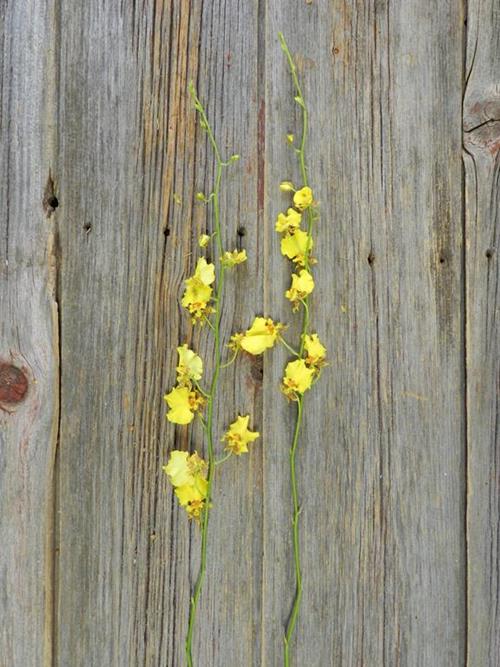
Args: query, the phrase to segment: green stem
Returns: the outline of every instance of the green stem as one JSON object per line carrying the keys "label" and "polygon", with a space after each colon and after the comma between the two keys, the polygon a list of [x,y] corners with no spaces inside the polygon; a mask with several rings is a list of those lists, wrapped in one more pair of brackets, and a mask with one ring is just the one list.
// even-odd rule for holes
{"label": "green stem", "polygon": [[204,320],[208,325],[212,331],[216,331],[215,330],[214,326],[205,314],[203,317]]}
{"label": "green stem", "polygon": [[228,362],[225,363],[221,365],[221,369],[224,369],[228,367],[233,364],[235,360],[238,355],[238,350],[237,348],[233,355]]}
{"label": "green stem", "polygon": [[232,456],[232,452],[228,452],[224,457],[215,461],[215,465],[217,466],[223,463],[227,460]]}
{"label": "green stem", "polygon": [[[221,366],[221,305],[224,282],[225,268],[221,264],[217,278],[217,288],[214,300],[216,309],[213,328],[214,334],[215,355],[213,376],[207,400],[207,418],[204,428],[207,439],[208,462],[207,481],[207,494],[201,522],[201,546],[200,567],[190,604],[188,627],[185,644],[186,659],[188,667],[193,667],[192,648],[192,642],[198,603],[206,572],[208,531],[211,493],[214,471],[217,464],[214,453],[213,416],[214,402]],[[213,149],[217,164],[215,184],[213,192],[210,197],[213,206],[215,231],[219,256],[223,255],[220,220],[219,195],[223,167],[225,166],[204,109],[196,94],[192,83],[189,88],[196,109],[199,113]]]}
{"label": "green stem", "polygon": [[[290,452],[291,489],[293,505],[293,546],[295,569],[296,590],[292,608],[288,622],[284,642],[284,667],[289,667],[290,661],[290,644],[295,628],[299,613],[302,594],[302,582],[300,558],[299,529],[298,521],[300,512],[295,465],[296,453],[302,421],[303,407],[303,398],[299,396],[294,435]],[[296,99],[302,110],[302,133],[300,146],[296,151],[299,162],[302,181],[302,187],[309,186],[305,158],[305,149],[308,131],[308,112],[297,75],[297,70],[291,54],[281,31],[278,35],[282,49],[286,56],[295,89]],[[313,211],[310,205],[307,209],[307,243],[304,264],[304,268],[309,271],[310,267],[310,252],[312,244],[312,234],[314,219]],[[301,301],[304,308],[303,313],[300,344],[300,356],[302,357],[304,349],[304,340],[309,330],[310,315],[308,304],[308,296]]]}
{"label": "green stem", "polygon": [[301,299],[301,301],[304,308],[303,318],[303,322],[301,335],[300,348],[300,356],[302,357],[304,351],[305,341],[305,337],[308,333],[310,316],[309,309],[307,301],[307,298]]}
{"label": "green stem", "polygon": [[299,532],[299,519],[300,511],[296,473],[296,453],[302,421],[302,397],[299,397],[297,404],[297,416],[292,444],[290,451],[290,466],[291,484],[293,508],[293,517],[292,521],[293,531],[294,562],[296,585],[296,592],[284,639],[284,663],[285,667],[289,667],[290,651],[290,641],[294,632],[299,612],[302,594],[302,581],[300,555]]}
{"label": "green stem", "polygon": [[197,390],[201,393],[204,398],[209,398],[209,394],[206,393],[197,381],[194,381],[194,384]]}
{"label": "green stem", "polygon": [[[308,131],[308,113],[297,74],[297,70],[291,54],[284,38],[283,34],[279,31],[278,35],[282,49],[286,56],[294,85],[297,98],[301,99],[302,119],[302,133],[300,147],[297,151],[302,180],[302,188],[309,185],[307,173],[307,168],[305,162],[305,149]],[[309,258],[312,242],[312,233],[314,220],[311,205],[306,209],[307,213],[307,243],[304,264],[304,268],[309,271],[310,267],[310,258]],[[305,321],[308,316],[308,311],[304,309],[303,320],[302,334],[307,333],[308,322]],[[308,296],[303,301],[304,304],[308,301]]]}
{"label": "green stem", "polygon": [[301,356],[301,355],[289,345],[284,338],[280,336],[279,339],[279,340],[289,352],[293,355],[297,357]]}

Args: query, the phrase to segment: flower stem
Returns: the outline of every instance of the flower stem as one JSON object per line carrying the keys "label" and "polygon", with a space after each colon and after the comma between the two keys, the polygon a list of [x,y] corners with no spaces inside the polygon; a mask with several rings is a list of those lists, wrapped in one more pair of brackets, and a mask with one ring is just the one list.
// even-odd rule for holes
{"label": "flower stem", "polygon": [[280,335],[279,340],[289,352],[293,355],[297,357],[300,357],[299,353],[290,346],[282,336],[281,337]]}
{"label": "flower stem", "polygon": [[[221,305],[224,282],[225,268],[221,265],[218,272],[216,294],[214,299],[215,305],[215,314],[213,327],[215,352],[214,368],[210,391],[207,398],[207,418],[204,428],[207,439],[208,462],[206,499],[201,521],[201,546],[200,567],[190,603],[188,626],[185,644],[185,654],[188,667],[193,667],[192,642],[198,603],[206,572],[208,531],[210,508],[211,493],[214,471],[217,464],[214,452],[213,417],[214,403],[221,366]],[[189,89],[195,107],[200,115],[203,127],[207,134],[215,155],[217,167],[214,189],[209,198],[213,206],[215,233],[219,256],[223,256],[223,249],[221,233],[219,200],[220,186],[223,168],[226,164],[222,161],[220,152],[202,104],[196,94],[193,84],[191,82]]]}
{"label": "flower stem", "polygon": [[296,592],[284,639],[284,663],[285,667],[289,667],[290,651],[290,641],[293,635],[300,608],[302,593],[302,581],[300,555],[299,534],[299,526],[298,522],[300,511],[296,473],[296,453],[302,421],[302,397],[299,397],[297,403],[297,416],[292,444],[290,451],[290,468],[293,511],[292,525],[293,529],[294,563],[296,583]]}
{"label": "flower stem", "polygon": [[232,456],[232,452],[228,452],[227,454],[220,459],[216,460],[213,464],[217,466],[223,463],[227,460]]}
{"label": "flower stem", "polygon": [[236,349],[236,350],[231,358],[225,363],[221,365],[221,369],[224,369],[228,367],[233,364],[238,354],[238,349]]}
{"label": "flower stem", "polygon": [[[301,395],[297,402],[297,410],[294,434],[290,452],[290,462],[291,490],[293,506],[293,546],[296,590],[291,612],[289,617],[284,640],[284,667],[289,667],[290,661],[290,643],[293,636],[299,613],[302,594],[302,581],[300,557],[299,528],[299,517],[300,511],[296,473],[296,452],[298,445],[303,413],[303,398]],[[302,110],[302,133],[300,146],[296,151],[300,167],[302,182],[302,187],[309,186],[305,158],[305,151],[308,129],[308,112],[297,75],[297,70],[290,51],[281,31],[278,35],[282,49],[287,59],[295,90],[295,99]],[[310,251],[312,244],[312,234],[314,219],[313,211],[310,205],[307,209],[307,242],[304,263],[304,268],[310,271]],[[303,312],[299,355],[303,356],[305,338],[309,330],[310,315],[308,304],[308,296],[301,300],[303,308]]]}

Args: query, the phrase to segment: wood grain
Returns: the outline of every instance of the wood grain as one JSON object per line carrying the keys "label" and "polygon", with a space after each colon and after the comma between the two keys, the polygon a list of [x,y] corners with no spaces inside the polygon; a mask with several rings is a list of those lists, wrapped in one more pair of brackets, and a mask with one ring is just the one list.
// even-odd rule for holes
{"label": "wood grain", "polygon": [[[300,452],[304,594],[294,665],[456,665],[464,662],[464,433],[461,143],[462,17],[449,3],[331,3],[274,4],[268,10],[266,38],[266,204],[267,236],[271,239],[266,265],[274,271],[274,281],[266,281],[266,300],[283,318],[291,319],[282,297],[289,270],[280,257],[271,221],[286,204],[277,187],[280,179],[297,179],[297,168],[283,136],[295,130],[290,78],[275,36],[282,29],[297,60],[311,112],[310,179],[322,208],[317,233],[317,283],[311,320],[330,350],[332,361],[317,390],[306,401],[306,422]],[[292,576],[288,458],[292,409],[273,400],[284,360],[276,360],[265,379],[264,418],[275,446],[264,465],[265,484],[263,665],[280,665],[283,629],[292,601]],[[441,34],[447,34],[447,49],[441,47]]]}
{"label": "wood grain", "polygon": [[[54,522],[53,467],[57,438],[59,406],[59,360],[56,274],[58,259],[55,214],[48,218],[50,202],[43,203],[51,166],[53,109],[52,96],[54,71],[47,43],[52,33],[50,3],[2,3],[0,10],[0,241],[0,481],[1,499],[0,522],[0,618],[0,662],[1,666],[50,665],[52,657],[53,554],[52,531]],[[53,211],[57,202],[49,197]]]}
{"label": "wood grain", "polygon": [[[189,598],[198,568],[199,532],[178,508],[161,468],[171,448],[201,449],[201,432],[166,424],[162,396],[175,380],[176,345],[187,341],[203,353],[209,377],[214,348],[208,331],[193,330],[178,299],[199,255],[198,234],[214,229],[210,212],[195,200],[196,191],[209,191],[214,177],[213,159],[186,92],[193,78],[224,152],[242,155],[223,184],[222,207],[226,246],[246,249],[250,260],[229,276],[224,303],[223,337],[247,327],[256,313],[289,322],[288,337],[293,340],[299,322],[283,298],[291,268],[281,256],[273,219],[289,203],[277,186],[282,179],[297,180],[298,169],[285,134],[299,134],[299,115],[277,33],[283,31],[296,58],[311,116],[310,178],[320,202],[312,322],[330,351],[331,364],[308,399],[299,457],[304,594],[293,665],[332,667],[374,665],[440,667],[497,665],[499,651],[498,500],[500,488],[498,453],[498,240],[500,120],[498,31],[500,18],[495,0],[470,0],[465,18],[461,2],[287,2],[175,0],[113,3],[29,2],[0,5],[0,618],[0,666],[182,665]],[[252,427],[263,434],[247,458],[226,464],[217,472],[209,541],[209,570],[201,601],[194,651],[199,667],[274,667],[282,662],[282,637],[293,597],[288,454],[294,410],[278,392],[286,354],[278,349],[258,360],[244,357],[224,373],[216,419],[219,432],[238,414],[252,414]]]}
{"label": "wood grain", "polygon": [[498,610],[500,579],[499,545],[500,527],[499,393],[500,389],[499,269],[500,153],[500,91],[499,87],[500,45],[498,41],[500,15],[497,2],[473,2],[468,4],[466,86],[464,100],[464,157],[466,188],[465,213],[467,241],[466,251],[467,389],[467,543],[468,566],[467,587],[468,611],[468,665],[497,666],[500,653],[500,616]]}
{"label": "wood grain", "polygon": [[[161,466],[171,448],[202,448],[201,431],[167,426],[162,396],[175,381],[176,346],[186,341],[201,349],[209,370],[213,352],[208,332],[194,332],[179,302],[183,283],[196,265],[198,235],[213,228],[205,207],[195,203],[195,192],[209,190],[214,180],[214,160],[203,133],[195,127],[195,113],[186,91],[190,78],[196,82],[223,150],[243,155],[224,186],[222,203],[225,240],[230,247],[247,247],[249,264],[229,279],[224,305],[224,335],[248,325],[248,317],[259,306],[262,290],[257,223],[257,186],[256,45],[252,39],[258,16],[252,3],[233,10],[231,3],[149,2],[138,12],[96,3],[62,8],[60,110],[61,144],[58,171],[62,197],[61,241],[64,260],[61,310],[63,355],[61,441],[59,465],[59,540],[57,644],[57,663],[79,665],[182,664],[188,605],[198,566],[199,532],[178,508]],[[255,498],[260,472],[259,446],[248,461],[236,461],[224,468],[216,482],[209,548],[209,570],[194,638],[198,664],[247,664],[259,645],[261,505]],[[260,393],[262,378],[247,360],[225,374],[217,416],[218,435],[236,412],[251,413],[254,425],[261,430]],[[246,227],[246,236],[237,236],[239,227]]]}

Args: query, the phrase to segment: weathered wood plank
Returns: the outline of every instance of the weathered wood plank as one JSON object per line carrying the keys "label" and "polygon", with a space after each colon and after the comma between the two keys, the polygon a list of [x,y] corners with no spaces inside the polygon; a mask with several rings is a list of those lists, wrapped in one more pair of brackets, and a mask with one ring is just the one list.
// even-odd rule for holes
{"label": "weathered wood plank", "polygon": [[[462,15],[455,2],[347,3],[337,0],[331,3],[268,3],[266,21],[266,237],[273,237],[272,222],[277,212],[287,204],[278,191],[279,180],[298,178],[294,158],[283,137],[294,130],[291,81],[275,35],[282,30],[296,56],[311,112],[310,177],[322,206],[317,235],[317,291],[313,298],[312,321],[331,352],[332,365],[306,403],[306,423],[299,455],[302,505],[301,534],[305,588],[294,665],[458,665],[464,662],[464,430],[461,141]],[[264,421],[272,448],[265,449],[264,596],[262,665],[280,665],[283,631],[292,600],[292,574],[287,443],[291,437],[291,408],[278,402],[277,389],[284,358],[266,366]],[[292,318],[282,299],[290,271],[279,255],[278,240],[274,235],[266,255],[266,308],[288,320]]]}
{"label": "weathered wood plank", "polygon": [[[224,334],[247,325],[250,312],[261,309],[262,278],[257,215],[257,97],[256,3],[147,2],[139,11],[132,3],[92,3],[61,5],[60,157],[57,176],[61,183],[61,240],[63,260],[61,295],[62,341],[62,394],[61,449],[58,472],[59,530],[57,660],[60,665],[182,665],[189,598],[196,574],[200,533],[179,510],[160,467],[171,448],[201,448],[201,433],[165,425],[162,395],[175,380],[176,346],[187,340],[200,347],[209,368],[213,350],[206,333],[193,332],[179,301],[183,281],[196,265],[198,235],[213,226],[203,206],[194,204],[194,193],[211,187],[215,171],[204,133],[195,128],[195,114],[187,94],[188,80],[195,79],[223,148],[242,154],[222,202],[227,245],[248,248],[249,264],[229,279],[224,308]],[[231,462],[217,476],[209,543],[209,571],[201,602],[194,650],[199,665],[260,664],[259,614],[261,583],[261,505],[257,498],[261,473],[259,446],[247,460]],[[261,372],[246,360],[227,373],[217,417],[219,431],[239,411],[252,413],[254,426],[261,430]],[[238,236],[238,227],[246,227],[246,236]]]}
{"label": "weathered wood plank", "polygon": [[[305,587],[295,658],[296,665],[458,665],[495,665],[499,655],[498,579],[498,348],[498,209],[500,100],[497,90],[499,13],[494,1],[469,3],[465,107],[466,249],[463,245],[462,112],[463,15],[455,2],[364,3],[156,2],[149,0],[139,9],[135,3],[4,3],[0,9],[1,106],[0,217],[0,542],[0,663],[77,665],[182,664],[189,596],[196,575],[199,535],[179,511],[160,468],[171,448],[200,448],[201,433],[166,426],[161,396],[174,380],[175,346],[183,340],[199,347],[210,371],[212,348],[207,331],[194,333],[178,303],[183,281],[196,263],[198,234],[212,228],[212,221],[193,193],[211,188],[212,158],[187,96],[187,82],[194,78],[224,149],[243,155],[222,196],[227,245],[247,248],[249,262],[230,278],[224,306],[224,335],[246,326],[256,312],[293,320],[282,295],[290,278],[273,230],[275,214],[286,205],[277,183],[298,173],[284,134],[297,131],[289,75],[276,37],[283,30],[297,59],[311,113],[310,175],[321,205],[313,321],[330,349],[332,364],[307,402],[305,430],[299,456],[303,505],[301,533]],[[263,436],[248,459],[229,463],[218,472],[210,533],[209,571],[200,609],[194,649],[198,665],[278,665],[281,661],[283,631],[292,599],[288,452],[293,409],[278,394],[285,355],[277,350],[261,361],[243,358],[225,374],[217,420],[220,431],[238,412],[250,414]],[[61,207],[47,219],[50,192],[41,204],[51,167]],[[5,402],[23,392],[23,378],[10,364],[27,377],[27,393],[18,404]],[[60,410],[59,450],[54,488],[53,469]],[[62,377],[59,407],[59,327]]]}
{"label": "weathered wood plank", "polygon": [[0,664],[11,667],[30,665],[50,665],[52,657],[52,580],[53,552],[52,533],[54,504],[52,489],[53,467],[58,425],[58,325],[56,295],[57,244],[54,233],[54,217],[45,216],[55,204],[47,190],[44,209],[42,202],[51,164],[52,138],[51,125],[54,72],[49,45],[53,36],[51,3],[2,3],[0,7],[0,406],[0,619]]}
{"label": "weathered wood plank", "polygon": [[499,408],[500,376],[499,274],[500,158],[500,45],[498,39],[500,32],[500,10],[497,2],[473,2],[468,3],[466,88],[464,99],[464,157],[466,181],[466,264],[467,434],[467,460],[468,646],[468,665],[494,666],[498,664],[500,653],[500,616],[498,609],[500,586],[500,561],[499,557],[500,521],[499,501],[500,495]]}

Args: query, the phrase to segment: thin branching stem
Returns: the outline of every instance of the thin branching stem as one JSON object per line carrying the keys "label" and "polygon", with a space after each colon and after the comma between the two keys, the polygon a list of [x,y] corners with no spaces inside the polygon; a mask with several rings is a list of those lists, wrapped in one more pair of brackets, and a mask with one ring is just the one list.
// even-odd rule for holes
{"label": "thin branching stem", "polygon": [[291,347],[284,338],[280,336],[279,340],[290,353],[295,356],[298,357],[300,356],[298,352]]}
{"label": "thin branching stem", "polygon": [[[216,284],[215,307],[215,313],[213,326],[215,351],[214,368],[210,391],[207,397],[207,418],[204,424],[204,429],[207,441],[208,461],[206,502],[201,521],[201,546],[200,567],[190,604],[189,618],[185,646],[186,659],[188,667],[193,667],[192,642],[198,603],[206,572],[208,531],[212,484],[216,463],[214,448],[213,419],[214,405],[221,365],[221,306],[224,283],[225,267],[220,262]],[[219,258],[223,256],[219,201],[221,180],[223,168],[232,162],[224,162],[205,112],[204,108],[196,94],[193,84],[189,84],[189,91],[200,117],[202,128],[206,131],[216,159],[216,177],[213,191],[208,198],[213,208],[215,233]]]}
{"label": "thin branching stem", "polygon": [[[299,534],[299,520],[300,510],[298,488],[296,473],[296,455],[303,415],[303,397],[299,396],[297,403],[297,410],[293,440],[290,450],[290,470],[293,511],[292,525],[294,564],[296,589],[291,611],[287,625],[284,640],[284,667],[289,667],[291,643],[299,614],[302,595],[302,581]],[[295,100],[302,110],[302,134],[299,148],[295,149],[299,163],[302,181],[301,187],[309,186],[305,156],[305,150],[308,131],[308,112],[297,74],[297,70],[291,54],[282,33],[278,33],[279,38],[282,49],[287,59],[295,90]],[[312,207],[310,205],[307,209],[307,242],[303,268],[310,270],[310,252],[312,245],[312,235],[314,219]],[[303,311],[299,355],[303,357],[305,338],[309,331],[310,317],[308,303],[308,296],[301,300]]]}

